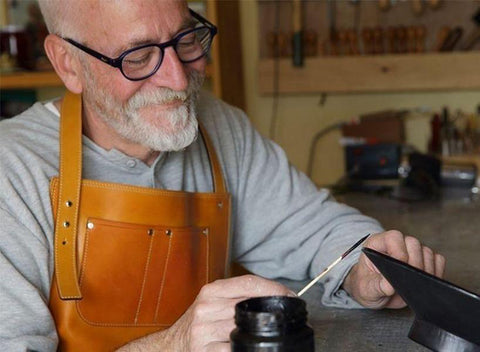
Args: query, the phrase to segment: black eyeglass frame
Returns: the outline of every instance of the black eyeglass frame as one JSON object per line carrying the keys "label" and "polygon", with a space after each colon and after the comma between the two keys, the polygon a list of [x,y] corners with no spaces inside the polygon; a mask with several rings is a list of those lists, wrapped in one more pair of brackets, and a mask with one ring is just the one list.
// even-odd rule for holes
{"label": "black eyeglass frame", "polygon": [[[149,43],[129,49],[120,54],[117,58],[111,58],[83,45],[70,38],[62,37],[61,38],[83,51],[105,63],[120,70],[123,76],[127,79],[133,81],[138,81],[146,79],[150,77],[156,73],[162,64],[166,48],[171,46],[175,49],[178,42],[185,36],[200,29],[207,28],[210,32],[211,39],[208,48],[197,58],[190,60],[182,60],[179,56],[179,60],[184,64],[193,62],[199,60],[207,54],[209,50],[214,37],[218,31],[217,27],[199,14],[190,9],[189,10],[190,14],[203,25],[180,33],[175,37],[167,42],[156,44]],[[157,46],[161,51],[162,55],[160,60],[150,74],[139,78],[129,78],[124,72],[122,66],[122,62],[125,57],[132,52],[141,49],[152,46]]]}

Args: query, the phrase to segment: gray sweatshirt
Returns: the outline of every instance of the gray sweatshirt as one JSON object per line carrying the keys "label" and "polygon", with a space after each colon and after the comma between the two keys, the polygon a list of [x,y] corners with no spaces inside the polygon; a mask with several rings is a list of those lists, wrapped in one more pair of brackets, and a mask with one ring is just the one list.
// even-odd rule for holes
{"label": "gray sweatshirt", "polygon": [[[232,200],[233,258],[251,271],[266,278],[283,278],[302,280],[315,276],[363,235],[382,231],[379,224],[350,207],[336,202],[326,190],[318,190],[306,176],[291,166],[281,148],[260,135],[241,111],[204,93],[199,102],[198,115],[212,140],[221,165]],[[53,240],[54,228],[49,195],[49,181],[52,176],[58,175],[58,141],[59,117],[40,103],[36,104],[17,117],[0,122],[0,351],[55,351],[58,341],[53,320],[48,309],[49,293],[53,271]],[[183,152],[162,153],[151,167],[116,150],[105,150],[83,136],[83,178],[155,188],[201,192],[212,191],[210,168],[205,148],[200,137]],[[358,258],[360,251],[356,251],[331,272],[322,282],[324,286],[323,305],[357,308],[358,304],[339,288],[348,271]]]}

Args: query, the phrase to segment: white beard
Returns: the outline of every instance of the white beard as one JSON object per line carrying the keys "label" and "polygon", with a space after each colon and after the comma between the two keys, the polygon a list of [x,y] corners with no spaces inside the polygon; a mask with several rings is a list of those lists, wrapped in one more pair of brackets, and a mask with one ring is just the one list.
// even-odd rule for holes
{"label": "white beard", "polygon": [[[145,146],[154,151],[176,151],[184,149],[196,139],[198,132],[198,122],[196,114],[196,105],[200,89],[203,83],[204,76],[196,70],[189,74],[189,84],[187,90],[178,92],[167,88],[158,88],[158,90],[147,92],[138,92],[123,104],[102,89],[98,87],[93,76],[88,68],[85,69],[88,89],[84,91],[85,99],[93,103],[93,107],[96,113],[122,137],[132,142]],[[155,120],[150,121],[142,117],[141,109],[147,107],[153,109],[155,105],[160,105],[179,100],[183,103],[177,107],[160,110],[157,124]]]}

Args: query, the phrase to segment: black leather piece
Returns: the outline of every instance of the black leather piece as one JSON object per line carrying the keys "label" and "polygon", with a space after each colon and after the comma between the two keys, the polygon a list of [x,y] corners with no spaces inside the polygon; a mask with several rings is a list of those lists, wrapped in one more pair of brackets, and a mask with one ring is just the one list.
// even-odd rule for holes
{"label": "black leather piece", "polygon": [[363,251],[392,285],[398,293],[415,313],[415,319],[409,334],[411,339],[435,351],[480,351],[480,296],[468,291],[445,280],[436,277],[393,258],[369,248],[363,248]]}

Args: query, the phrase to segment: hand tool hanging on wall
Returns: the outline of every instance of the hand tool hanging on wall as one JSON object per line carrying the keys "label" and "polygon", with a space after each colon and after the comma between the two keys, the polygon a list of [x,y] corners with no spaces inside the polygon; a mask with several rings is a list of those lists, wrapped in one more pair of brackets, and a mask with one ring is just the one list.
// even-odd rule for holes
{"label": "hand tool hanging on wall", "polygon": [[363,53],[366,55],[370,55],[374,54],[373,30],[374,29],[372,29],[368,27],[364,27],[362,31],[362,33]]}
{"label": "hand tool hanging on wall", "polygon": [[336,27],[336,4],[335,0],[328,0],[328,4],[327,19],[329,26],[329,41],[330,55],[338,55],[339,53],[338,42],[338,35]]}
{"label": "hand tool hanging on wall", "polygon": [[457,26],[450,31],[440,50],[441,51],[452,51],[455,47],[456,45],[459,41],[463,33],[463,28],[459,26]]}
{"label": "hand tool hanging on wall", "polygon": [[278,43],[280,55],[280,57],[287,57],[289,56],[291,51],[289,50],[291,46],[289,45],[291,42],[291,36],[288,34],[280,32],[277,36]]}
{"label": "hand tool hanging on wall", "polygon": [[349,52],[353,55],[359,55],[360,53],[358,46],[358,38],[356,29],[349,29],[347,32],[347,36],[349,48]]}
{"label": "hand tool hanging on wall", "polygon": [[393,54],[397,52],[396,37],[396,31],[395,27],[391,26],[389,26],[386,31],[387,45],[387,53]]}
{"label": "hand tool hanging on wall", "polygon": [[384,54],[384,32],[382,26],[378,26],[373,29],[373,41],[374,53],[377,54]]}
{"label": "hand tool hanging on wall", "polygon": [[441,6],[442,2],[442,0],[428,0],[428,2],[427,2],[430,9],[435,10],[436,10]]}
{"label": "hand tool hanging on wall", "polygon": [[406,30],[407,32],[407,49],[408,53],[415,53],[416,51],[416,27],[414,26],[408,26]]}
{"label": "hand tool hanging on wall", "polygon": [[279,56],[277,34],[274,32],[270,32],[266,34],[267,50],[268,48],[267,55],[268,57],[275,58]]}
{"label": "hand tool hanging on wall", "polygon": [[434,51],[440,51],[440,50],[443,46],[450,32],[450,27],[448,26],[444,26],[438,31],[434,49]]}
{"label": "hand tool hanging on wall", "polygon": [[470,50],[476,43],[476,42],[480,40],[480,7],[477,12],[473,15],[472,19],[474,22],[476,27],[472,30],[466,38],[463,44],[462,45],[462,50]]}
{"label": "hand tool hanging on wall", "polygon": [[317,56],[317,33],[312,30],[308,30],[308,31],[304,30],[303,32],[304,42],[304,50],[303,52],[305,57],[308,57]]}
{"label": "hand tool hanging on wall", "polygon": [[339,29],[337,32],[338,41],[338,45],[340,50],[340,55],[351,55],[351,53],[349,49],[347,34],[347,31],[344,29]]}
{"label": "hand tool hanging on wall", "polygon": [[412,0],[411,4],[413,13],[417,16],[419,16],[423,13],[424,9],[424,0]]}
{"label": "hand tool hanging on wall", "polygon": [[389,0],[378,0],[378,6],[380,10],[385,11],[389,10],[391,6],[391,1]]}
{"label": "hand tool hanging on wall", "polygon": [[416,36],[416,52],[419,53],[423,53],[425,50],[425,40],[427,32],[425,26],[419,25],[421,26],[416,26],[415,32]]}
{"label": "hand tool hanging on wall", "polygon": [[395,34],[397,41],[397,52],[400,53],[406,53],[407,51],[407,31],[405,27],[403,26],[398,26],[396,29],[396,36]]}
{"label": "hand tool hanging on wall", "polygon": [[302,11],[302,0],[293,0],[293,32],[292,45],[293,49],[292,51],[293,65],[297,67],[303,66],[303,44]]}

